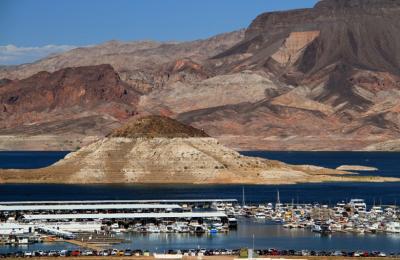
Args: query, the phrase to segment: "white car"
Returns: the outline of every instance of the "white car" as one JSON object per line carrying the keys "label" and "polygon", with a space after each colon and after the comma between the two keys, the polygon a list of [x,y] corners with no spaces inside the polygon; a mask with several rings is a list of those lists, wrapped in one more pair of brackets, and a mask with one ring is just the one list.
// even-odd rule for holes
{"label": "white car", "polygon": [[60,257],[66,257],[67,256],[67,252],[69,251],[65,250],[61,250],[60,253]]}
{"label": "white car", "polygon": [[89,250],[84,251],[82,252],[82,256],[93,256],[93,252]]}
{"label": "white car", "polygon": [[386,253],[382,252],[381,252],[377,255],[380,257],[386,257],[387,256]]}

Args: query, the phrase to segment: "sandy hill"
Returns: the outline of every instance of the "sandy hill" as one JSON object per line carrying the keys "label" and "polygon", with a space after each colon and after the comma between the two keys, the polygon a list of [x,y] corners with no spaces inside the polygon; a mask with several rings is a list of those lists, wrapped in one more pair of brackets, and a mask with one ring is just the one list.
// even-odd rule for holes
{"label": "sandy hill", "polygon": [[49,167],[36,170],[8,170],[0,172],[0,182],[9,183],[149,183],[194,183],[198,184],[215,183],[248,183],[257,184],[272,183],[270,184],[305,182],[338,181],[389,181],[395,179],[385,178],[363,178],[351,176],[346,176],[346,172],[333,170],[310,166],[295,166],[287,165],[281,162],[242,156],[237,152],[223,146],[215,139],[208,137],[203,131],[187,126],[168,118],[162,117],[149,116],[140,118],[117,130],[107,137],[68,155],[62,160]]}

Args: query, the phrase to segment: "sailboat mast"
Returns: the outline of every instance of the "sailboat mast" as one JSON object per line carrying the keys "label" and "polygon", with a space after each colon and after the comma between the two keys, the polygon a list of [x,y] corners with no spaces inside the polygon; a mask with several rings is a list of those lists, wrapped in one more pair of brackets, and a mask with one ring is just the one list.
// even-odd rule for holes
{"label": "sailboat mast", "polygon": [[280,204],[280,197],[279,188],[277,191],[277,204]]}
{"label": "sailboat mast", "polygon": [[242,186],[242,206],[245,206],[245,195],[244,186]]}

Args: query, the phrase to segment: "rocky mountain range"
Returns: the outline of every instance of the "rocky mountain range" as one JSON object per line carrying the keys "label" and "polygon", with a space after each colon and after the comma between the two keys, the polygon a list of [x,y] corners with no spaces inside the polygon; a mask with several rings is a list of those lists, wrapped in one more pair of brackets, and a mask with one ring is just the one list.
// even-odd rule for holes
{"label": "rocky mountain range", "polygon": [[[385,143],[396,144],[400,136],[400,2],[391,0],[321,0],[314,8],[261,14],[244,30],[220,35],[204,40],[180,43],[137,42],[127,43],[112,41],[101,45],[76,49],[32,63],[0,69],[0,134],[7,137],[0,140],[0,149],[20,147],[19,136],[48,139],[47,147],[58,149],[70,149],[88,142],[88,136],[98,138],[127,121],[131,116],[152,114],[169,116],[203,130],[223,143],[237,149],[294,150],[348,150],[381,149]],[[53,144],[58,135],[63,144]]]}
{"label": "rocky mountain range", "polygon": [[0,170],[0,183],[77,183],[81,184],[90,183],[157,183],[161,184],[172,183],[211,184],[249,183],[254,184],[276,184],[306,182],[342,181],[382,182],[387,181],[398,181],[398,179],[372,176],[361,176],[353,175],[348,172],[323,168],[314,166],[296,166],[259,158],[242,156],[237,152],[222,145],[215,139],[207,136],[203,131],[183,124],[167,117],[155,116],[145,116],[133,120],[111,132],[108,136],[67,155],[64,159],[48,167],[40,169],[18,170]]}

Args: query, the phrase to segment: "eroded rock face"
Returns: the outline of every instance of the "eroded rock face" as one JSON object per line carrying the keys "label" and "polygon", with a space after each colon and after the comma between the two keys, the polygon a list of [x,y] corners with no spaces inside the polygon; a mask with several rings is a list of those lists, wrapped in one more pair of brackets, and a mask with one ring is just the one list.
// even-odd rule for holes
{"label": "eroded rock face", "polygon": [[[62,130],[65,125],[71,133],[88,130],[92,127],[95,129],[97,123],[104,125],[124,120],[135,114],[140,94],[120,79],[118,75],[110,65],[98,65],[63,69],[53,73],[41,72],[24,80],[15,80],[2,85],[0,92],[0,119],[0,131],[6,133],[8,129],[26,127],[29,133],[28,125],[33,133],[36,126],[40,134],[40,124],[44,125],[42,130],[46,129],[46,124],[50,131],[52,122],[54,131],[45,133],[50,135]],[[67,121],[72,121],[69,126]]]}
{"label": "eroded rock face", "polygon": [[276,52],[270,57],[277,62],[282,66],[288,66],[292,65],[297,62],[306,47],[318,37],[320,33],[319,31],[308,31],[304,32],[292,32],[284,41],[284,42],[277,52]]}
{"label": "eroded rock face", "polygon": [[245,39],[230,49],[214,57],[213,61],[216,67],[226,73],[232,73],[241,70],[261,71],[277,85],[277,95],[265,97],[257,102],[230,104],[181,113],[178,118],[183,121],[205,129],[213,136],[217,136],[234,147],[245,149],[256,149],[328,150],[348,150],[361,149],[370,144],[386,140],[399,138],[400,132],[399,110],[400,72],[400,38],[394,35],[400,35],[400,2],[387,0],[381,1],[356,0],[352,1],[326,0],[318,3],[314,8],[281,12],[265,13],[257,17],[246,31]]}

